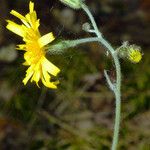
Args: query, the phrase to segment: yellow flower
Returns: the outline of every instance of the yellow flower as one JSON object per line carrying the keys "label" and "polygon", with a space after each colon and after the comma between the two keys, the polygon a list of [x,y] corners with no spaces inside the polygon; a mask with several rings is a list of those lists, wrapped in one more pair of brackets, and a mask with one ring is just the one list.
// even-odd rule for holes
{"label": "yellow flower", "polygon": [[134,47],[132,47],[129,49],[128,58],[131,62],[136,63],[140,62],[142,58],[142,54],[140,50],[141,49],[134,49]]}
{"label": "yellow flower", "polygon": [[120,58],[127,59],[131,62],[134,63],[139,63],[141,61],[143,53],[142,52],[140,47],[134,44],[130,45],[129,44],[127,41],[125,42],[123,42],[122,46],[121,46],[117,49],[118,55]]}
{"label": "yellow flower", "polygon": [[55,39],[52,32],[47,34],[43,36],[40,35],[39,28],[38,30],[40,23],[38,18],[37,20],[37,15],[35,11],[34,10],[34,3],[30,1],[29,6],[29,13],[24,16],[14,10],[13,9],[10,13],[21,20],[22,21],[22,25],[20,25],[16,23],[9,20],[6,22],[8,22],[7,29],[22,37],[22,38],[25,43],[20,45],[19,44],[17,49],[23,50],[25,51],[24,56],[25,61],[24,65],[29,66],[29,67],[26,72],[26,76],[23,81],[23,82],[26,86],[26,84],[31,78],[31,82],[35,81],[37,85],[40,79],[45,86],[49,88],[57,88],[58,81],[52,82],[50,81],[51,77],[50,75],[56,76],[60,71],[60,69],[58,68],[48,60],[47,60],[45,56],[46,54],[45,50],[45,46],[50,43]]}

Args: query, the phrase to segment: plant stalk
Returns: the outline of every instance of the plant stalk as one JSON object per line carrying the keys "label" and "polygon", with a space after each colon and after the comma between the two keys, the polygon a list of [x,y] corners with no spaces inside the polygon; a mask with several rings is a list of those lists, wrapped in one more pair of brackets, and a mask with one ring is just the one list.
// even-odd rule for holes
{"label": "plant stalk", "polygon": [[99,39],[99,41],[102,45],[106,47],[106,48],[110,53],[114,61],[116,72],[116,82],[115,84],[111,83],[111,81],[108,75],[107,78],[106,78],[110,84],[108,85],[114,85],[114,90],[113,90],[115,97],[116,101],[115,116],[115,121],[113,137],[112,145],[111,150],[115,150],[117,149],[119,134],[120,123],[121,113],[121,69],[119,60],[118,55],[110,44],[110,43],[105,40],[102,36],[101,32],[99,31],[93,16],[86,5],[84,4],[83,3],[82,7],[84,11],[85,11],[89,18],[92,24],[95,31],[95,33]]}
{"label": "plant stalk", "polygon": [[98,42],[99,40],[99,38],[97,37],[94,37],[90,38],[85,38],[74,40],[64,40],[57,42],[59,43],[53,44],[47,47],[47,51],[46,52],[50,54],[61,54],[65,52],[64,50],[65,50],[69,48],[74,47],[81,44],[93,42]]}

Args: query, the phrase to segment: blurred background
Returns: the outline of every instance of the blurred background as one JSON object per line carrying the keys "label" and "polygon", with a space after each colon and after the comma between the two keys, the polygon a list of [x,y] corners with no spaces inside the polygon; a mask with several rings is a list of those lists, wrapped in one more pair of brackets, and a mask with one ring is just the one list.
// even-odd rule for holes
{"label": "blurred background", "polygon": [[[75,48],[69,49],[66,53],[59,55],[50,55],[48,59],[61,69],[59,76],[60,83],[57,90],[48,89],[42,86],[39,88],[33,83],[28,83],[25,87],[21,81],[25,76],[26,67],[22,65],[23,61],[23,53],[15,50],[16,44],[22,43],[20,37],[6,30],[6,19],[17,20],[8,13],[13,9],[23,14],[28,13],[29,0],[0,0],[0,149],[3,150],[96,150],[109,150],[111,145],[112,139],[114,119],[115,100],[113,95],[107,86],[103,73],[104,68],[108,70],[113,81],[115,77],[114,67],[110,58],[106,57],[105,49],[96,43],[85,44]],[[138,64],[132,64],[121,59],[122,71],[122,115],[119,145],[118,150],[150,150],[150,67],[150,0],[97,0],[89,1],[87,0],[87,4],[92,12],[98,25],[106,39],[110,41],[114,47],[119,47],[123,41],[128,41],[132,44],[136,44],[141,46],[144,55],[142,61]],[[82,30],[82,24],[89,20],[82,10],[75,11],[63,5],[57,0],[34,0],[36,10],[41,22],[40,30],[43,35],[52,31],[57,39],[75,39],[93,36]]]}

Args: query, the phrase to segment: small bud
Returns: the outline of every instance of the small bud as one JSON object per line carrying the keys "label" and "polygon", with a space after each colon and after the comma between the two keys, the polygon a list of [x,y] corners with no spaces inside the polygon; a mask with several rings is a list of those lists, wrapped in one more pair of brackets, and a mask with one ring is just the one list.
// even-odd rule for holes
{"label": "small bud", "polygon": [[74,9],[80,9],[83,3],[83,0],[60,0],[61,2],[70,7]]}
{"label": "small bud", "polygon": [[117,51],[120,58],[125,58],[132,62],[133,63],[139,63],[140,62],[142,58],[142,54],[141,49],[139,46],[135,45],[129,45],[129,43],[128,42],[124,42],[122,46],[120,48],[119,47]]}
{"label": "small bud", "polygon": [[83,24],[82,27],[83,30],[89,32],[90,28],[91,30],[91,25],[87,22]]}

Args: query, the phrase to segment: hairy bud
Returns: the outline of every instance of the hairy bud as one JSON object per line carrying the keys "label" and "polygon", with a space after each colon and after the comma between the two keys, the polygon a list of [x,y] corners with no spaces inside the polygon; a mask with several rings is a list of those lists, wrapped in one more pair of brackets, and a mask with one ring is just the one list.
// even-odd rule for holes
{"label": "hairy bud", "polygon": [[61,2],[70,7],[74,9],[80,9],[83,3],[83,0],[60,0]]}
{"label": "hairy bud", "polygon": [[122,46],[118,48],[118,54],[120,58],[124,58],[127,59],[133,63],[139,63],[140,62],[142,58],[142,54],[141,49],[139,46],[135,45],[129,45],[129,43],[128,42],[124,42]]}

